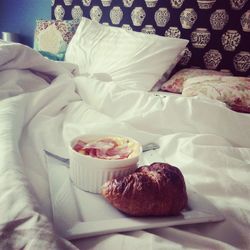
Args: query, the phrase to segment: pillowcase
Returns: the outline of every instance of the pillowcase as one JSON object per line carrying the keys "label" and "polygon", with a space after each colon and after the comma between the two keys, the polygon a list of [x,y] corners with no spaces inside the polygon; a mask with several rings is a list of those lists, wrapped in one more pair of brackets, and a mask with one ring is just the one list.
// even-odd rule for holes
{"label": "pillowcase", "polygon": [[109,78],[110,81],[114,81],[122,87],[149,91],[165,72],[172,67],[173,62],[176,65],[178,56],[186,47],[188,40],[173,38],[169,38],[156,35],[142,33],[124,29],[119,27],[113,27],[101,24],[83,17],[74,36],[67,49],[65,57],[65,61],[75,63],[79,66],[80,73],[84,74],[100,76],[106,75],[105,79]]}
{"label": "pillowcase", "polygon": [[212,99],[218,100],[225,103],[232,109],[239,112],[245,112],[250,113],[250,78],[245,77],[223,76],[204,76],[200,77],[195,77],[186,81],[183,87],[182,96],[205,96]]}
{"label": "pillowcase", "polygon": [[174,74],[169,80],[161,85],[161,90],[176,93],[181,93],[183,88],[183,83],[184,85],[185,81],[194,77],[201,76],[210,76],[212,77],[217,75],[221,76],[225,75],[229,75],[232,73],[228,72],[219,71],[211,70],[207,70],[190,68],[188,69],[183,69]]}
{"label": "pillowcase", "polygon": [[44,56],[52,60],[56,60],[60,61],[64,60],[65,53],[69,42],[72,38],[79,24],[74,20],[67,21],[67,20],[62,21],[58,20],[37,20],[36,25],[34,39],[34,49],[39,52]]}

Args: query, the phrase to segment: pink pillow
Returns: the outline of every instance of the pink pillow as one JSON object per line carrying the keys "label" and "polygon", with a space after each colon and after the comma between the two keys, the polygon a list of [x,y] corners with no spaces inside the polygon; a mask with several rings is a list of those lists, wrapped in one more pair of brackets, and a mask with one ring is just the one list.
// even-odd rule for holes
{"label": "pink pillow", "polygon": [[194,77],[200,76],[204,76],[225,75],[230,75],[230,72],[221,72],[213,70],[194,69],[190,68],[188,69],[183,69],[174,74],[170,79],[161,86],[161,90],[176,93],[182,93],[183,85],[185,82],[187,80]]}
{"label": "pink pillow", "polygon": [[195,77],[186,81],[183,87],[182,96],[204,96],[213,99],[218,100],[225,103],[232,109],[236,111],[241,112],[250,113],[250,78],[245,77],[223,76],[205,76],[201,77]]}

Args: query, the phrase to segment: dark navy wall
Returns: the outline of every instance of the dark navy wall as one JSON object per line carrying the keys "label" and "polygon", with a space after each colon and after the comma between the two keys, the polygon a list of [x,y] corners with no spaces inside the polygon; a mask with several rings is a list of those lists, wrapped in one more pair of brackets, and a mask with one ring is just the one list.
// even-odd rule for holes
{"label": "dark navy wall", "polygon": [[27,44],[25,45],[33,46],[33,37],[36,19],[51,19],[51,0],[0,0],[0,32],[11,32],[20,34],[20,38],[22,43]]}

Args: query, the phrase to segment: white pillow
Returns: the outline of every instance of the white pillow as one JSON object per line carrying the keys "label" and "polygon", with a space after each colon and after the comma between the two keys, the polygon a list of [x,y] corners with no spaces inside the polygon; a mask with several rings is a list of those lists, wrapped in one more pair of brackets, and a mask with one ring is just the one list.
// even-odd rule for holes
{"label": "white pillow", "polygon": [[169,38],[161,36],[141,33],[133,31],[129,31],[118,27],[114,27],[103,25],[89,19],[83,17],[73,37],[68,46],[65,57],[65,61],[77,64],[81,74],[100,76],[107,81],[114,81],[122,87],[149,91],[162,76],[163,73],[173,68],[173,64],[177,63],[179,56],[186,47],[188,40],[173,38]]}

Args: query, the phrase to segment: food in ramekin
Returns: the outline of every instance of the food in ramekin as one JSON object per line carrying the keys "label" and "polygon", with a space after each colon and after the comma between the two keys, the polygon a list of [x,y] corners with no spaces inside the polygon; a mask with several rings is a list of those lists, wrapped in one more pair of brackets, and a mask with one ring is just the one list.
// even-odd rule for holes
{"label": "food in ramekin", "polygon": [[96,193],[100,193],[102,184],[111,179],[125,176],[135,171],[139,157],[142,151],[142,148],[139,142],[131,138],[125,136],[107,135],[83,135],[72,140],[69,148],[70,166],[69,171],[71,180],[76,186],[85,191]]}
{"label": "food in ramekin", "polygon": [[126,137],[116,136],[106,136],[90,141],[86,142],[81,139],[78,140],[74,146],[74,150],[82,154],[101,159],[112,160],[117,160],[122,159],[131,158],[139,154],[140,150],[140,145],[135,141],[131,139]]}

